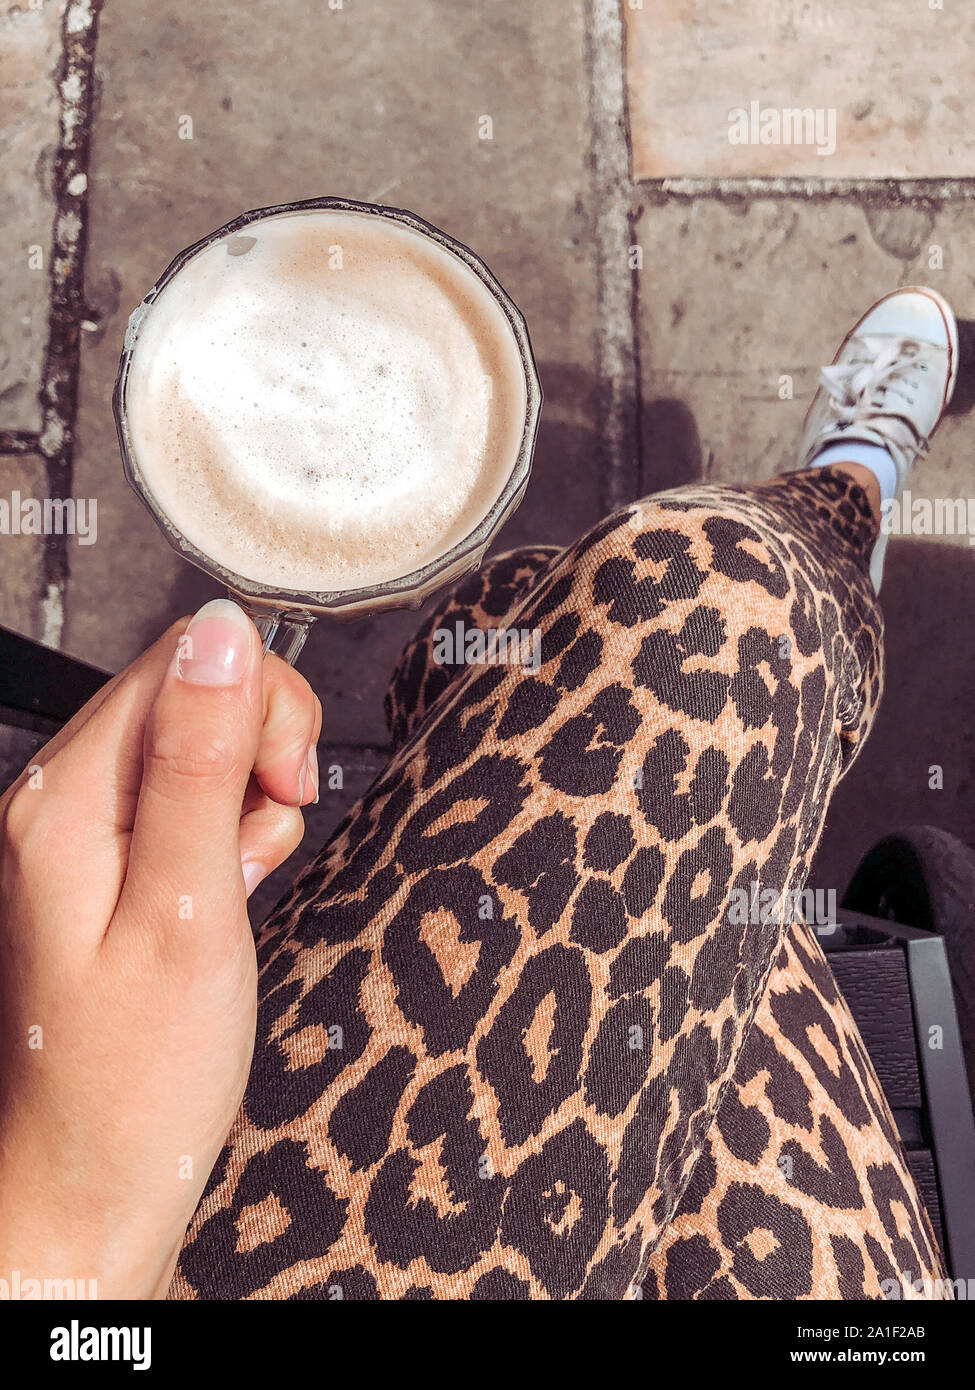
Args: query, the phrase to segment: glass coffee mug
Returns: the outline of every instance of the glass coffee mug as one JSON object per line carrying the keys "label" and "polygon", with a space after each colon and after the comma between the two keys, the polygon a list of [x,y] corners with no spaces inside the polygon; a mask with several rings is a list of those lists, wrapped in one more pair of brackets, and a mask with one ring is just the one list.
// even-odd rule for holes
{"label": "glass coffee mug", "polygon": [[[323,615],[347,620],[399,607],[418,608],[434,591],[478,567],[491,540],[522,500],[528,481],[542,398],[542,393],[525,322],[522,315],[482,261],[472,251],[411,212],[331,197],[279,205],[245,213],[183,251],[175,258],[129,319],[113,399],[113,408],[126,478],[176,551],[226,587],[231,597],[246,610],[259,630],[265,649],[294,664],[315,619]],[[321,211],[390,219],[435,242],[442,251],[462,262],[487,289],[508,324],[524,376],[525,404],[523,425],[501,493],[473,528],[445,552],[411,572],[371,586],[330,592],[295,592],[261,583],[224,567],[184,536],[154,495],[134,445],[126,402],[133,356],[157,299],[195,256],[218,241],[233,241],[266,218]]]}

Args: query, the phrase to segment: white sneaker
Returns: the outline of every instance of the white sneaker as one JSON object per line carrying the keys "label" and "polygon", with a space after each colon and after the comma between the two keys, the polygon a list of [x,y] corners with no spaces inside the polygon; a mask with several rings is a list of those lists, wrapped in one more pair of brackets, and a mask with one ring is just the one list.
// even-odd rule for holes
{"label": "white sneaker", "polygon": [[[909,287],[892,292],[873,305],[848,334],[831,365],[821,369],[821,384],[807,412],[798,448],[797,469],[806,468],[826,446],[851,441],[878,446],[890,453],[897,473],[897,496],[903,491],[914,461],[927,452],[929,441],[942,417],[954,389],[958,365],[958,335],[954,314],[942,296],[927,287]],[[881,531],[871,559],[871,576],[879,591],[887,534]]]}

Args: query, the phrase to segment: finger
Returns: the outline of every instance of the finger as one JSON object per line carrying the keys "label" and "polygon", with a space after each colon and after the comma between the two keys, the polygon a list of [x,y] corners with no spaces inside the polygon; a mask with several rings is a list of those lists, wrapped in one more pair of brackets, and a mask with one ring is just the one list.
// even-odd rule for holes
{"label": "finger", "polygon": [[[47,767],[57,754],[57,784],[69,787],[83,774],[92,798],[99,795],[88,774],[95,763],[112,776],[105,790],[114,809],[103,817],[114,830],[131,831],[141,780],[145,724],[179,640],[192,620],[186,615],[169,626],[165,633],[146,651],[98,692],[59,733],[34,756],[33,763]],[[302,779],[303,802],[317,798],[318,768],[315,746],[322,730],[322,706],[302,675],[278,657],[270,654],[264,661],[264,729],[255,768],[267,794],[288,804],[296,804],[299,773],[310,763]]]}
{"label": "finger", "polygon": [[244,815],[240,823],[240,849],[241,865],[247,896],[291,855],[301,842],[304,830],[303,818],[298,807],[281,804],[268,797],[263,797],[262,802]]}
{"label": "finger", "polygon": [[254,771],[262,789],[267,795],[280,803],[295,806],[318,798],[317,743],[322,729],[322,707],[305,678],[295,669],[275,655],[269,655],[264,662],[265,713],[263,730]]}
{"label": "finger", "polygon": [[241,609],[227,599],[206,604],[190,623],[167,670],[147,721],[143,753],[143,771],[125,881],[115,920],[172,925],[181,920],[179,907],[189,897],[194,921],[226,925],[240,918],[232,910],[234,903],[242,910],[244,900],[239,848],[239,825],[244,798],[260,739],[263,710],[263,676],[258,633]]}

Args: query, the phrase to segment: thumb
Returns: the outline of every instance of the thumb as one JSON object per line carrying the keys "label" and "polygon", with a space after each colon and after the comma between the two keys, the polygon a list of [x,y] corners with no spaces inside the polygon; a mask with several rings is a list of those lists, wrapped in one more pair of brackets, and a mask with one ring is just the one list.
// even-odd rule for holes
{"label": "thumb", "polygon": [[230,907],[245,911],[245,895],[240,863],[239,826],[243,801],[259,743],[263,714],[261,645],[254,625],[237,605],[221,598],[202,606],[181,636],[147,719],[143,751],[143,771],[119,913],[169,923],[180,920],[179,906],[190,896],[197,921],[226,919]]}

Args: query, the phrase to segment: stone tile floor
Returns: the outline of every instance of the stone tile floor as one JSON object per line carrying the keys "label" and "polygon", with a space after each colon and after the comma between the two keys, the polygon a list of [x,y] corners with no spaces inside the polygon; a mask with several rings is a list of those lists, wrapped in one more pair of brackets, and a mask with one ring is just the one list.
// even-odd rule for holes
{"label": "stone tile floor", "polygon": [[[788,455],[819,366],[870,300],[897,285],[928,280],[974,317],[975,146],[963,117],[973,22],[960,7],[920,14],[913,0],[845,13],[832,45],[836,8],[789,0],[740,0],[704,7],[691,0],[500,0],[460,6],[443,0],[281,0],[272,8],[223,0],[192,8],[175,0],[0,0],[0,311],[0,492],[98,498],[98,544],[1,538],[0,622],[112,671],[130,660],[174,616],[192,610],[216,589],[170,550],[123,482],[109,403],[126,317],[176,251],[245,208],[329,192],[411,207],[479,250],[527,314],[547,396],[532,486],[499,545],[569,540],[619,500],[702,476],[738,481],[771,475]],[[883,591],[889,631],[888,692],[875,733],[835,800],[813,880],[841,890],[860,854],[885,830],[923,819],[970,836],[975,806],[969,695],[975,673],[975,557],[964,536],[893,542]],[[312,812],[303,853],[310,853],[381,766],[386,741],[381,692],[416,618],[413,613],[316,630],[300,663],[328,708],[323,762],[344,767],[344,786]],[[727,109],[756,100],[763,106],[833,106],[839,114],[837,154],[726,142]],[[973,492],[969,379],[914,492],[956,498]],[[931,41],[917,66],[896,67],[920,25]],[[12,775],[21,745],[9,730],[0,752]],[[255,905],[262,911],[283,883],[279,873]],[[928,788],[931,764],[944,768],[943,789]],[[489,114],[493,139],[478,138]]]}
{"label": "stone tile floor", "polygon": [[[975,174],[975,143],[966,96],[975,32],[975,17],[969,7],[939,0],[891,0],[881,5],[831,3],[822,0],[623,0],[626,28],[633,168],[636,178],[699,176],[799,176],[815,178],[868,178],[969,177]],[[785,110],[811,110],[810,140],[790,144],[791,118],[783,124]]]}

